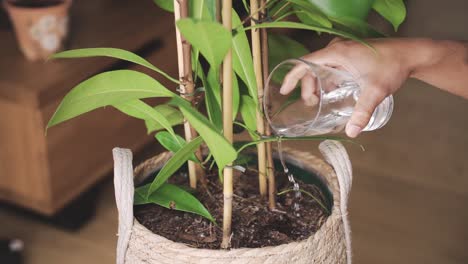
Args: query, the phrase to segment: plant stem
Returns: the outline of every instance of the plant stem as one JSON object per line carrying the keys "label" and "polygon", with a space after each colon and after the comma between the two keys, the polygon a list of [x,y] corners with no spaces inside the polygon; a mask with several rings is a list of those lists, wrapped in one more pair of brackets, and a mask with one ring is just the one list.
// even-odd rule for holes
{"label": "plant stem", "polygon": [[[251,30],[252,48],[253,64],[256,78],[258,95],[259,107],[256,112],[257,124],[257,130],[260,135],[264,135],[265,131],[263,116],[260,109],[263,104],[263,88],[262,65],[261,51],[260,32],[259,30]],[[265,197],[267,193],[267,185],[266,170],[267,166],[266,153],[266,146],[263,142],[257,145],[258,152],[259,180],[259,189],[261,197]],[[259,4],[258,0],[251,0],[250,5],[250,12],[252,17],[251,22],[251,26],[254,26],[259,19]]]}
{"label": "plant stem", "polygon": [[274,17],[275,16],[286,7],[292,2],[287,1],[289,2],[287,2],[276,11],[272,16]]}
{"label": "plant stem", "polygon": [[[266,3],[262,5],[254,12],[251,12],[247,17],[242,20],[241,25],[244,25],[245,23],[253,18],[255,19],[254,15],[258,16],[258,13],[264,10],[268,7]],[[272,3],[275,1],[273,0],[272,0],[267,3]],[[252,11],[252,6],[251,9]]]}
{"label": "plant stem", "polygon": [[[224,135],[227,140],[232,143],[233,141],[233,127],[232,114],[233,94],[232,87],[233,79],[232,72],[233,74],[232,65],[232,50],[230,49],[224,59],[223,64],[223,126]],[[223,177],[224,175],[223,188],[224,203],[223,218],[223,237],[221,247],[222,248],[226,249],[230,247],[231,234],[232,212],[233,186],[233,170],[231,166],[233,164],[229,164],[224,170]],[[232,0],[223,0],[222,7],[222,18],[223,26],[230,31],[232,30],[232,10]]]}
{"label": "plant stem", "polygon": [[221,1],[223,0],[215,0],[216,10],[215,14],[216,16],[216,21],[221,22],[221,11],[222,5]]}
{"label": "plant stem", "polygon": [[237,153],[241,153],[244,149],[248,148],[248,147],[263,143],[270,142],[278,142],[279,140],[284,141],[300,141],[321,140],[334,140],[342,142],[348,142],[357,145],[361,148],[362,151],[365,151],[364,147],[361,145],[349,139],[341,137],[335,136],[312,136],[292,137],[271,136],[269,137],[263,137],[262,139],[258,140],[254,140],[246,143],[240,147],[237,151]]}
{"label": "plant stem", "polygon": [[[182,36],[176,26],[177,49],[179,77],[181,84],[179,87],[182,97],[189,101],[193,100],[192,94],[194,90],[194,86],[191,59],[191,46]],[[192,161],[188,161],[189,174],[190,186],[195,189],[197,185],[197,176],[201,178],[204,183],[204,172],[201,166]],[[175,21],[179,20],[179,19],[188,17],[188,0],[174,0],[174,13]],[[185,138],[188,143],[190,141],[197,136],[196,132],[185,119],[184,126]],[[201,150],[200,147],[195,153],[198,159],[202,161]]]}
{"label": "plant stem", "polygon": [[[274,210],[276,207],[276,191],[275,170],[273,161],[272,144],[271,142],[266,142],[266,151],[267,167],[268,189],[268,194],[269,206],[270,210]],[[261,37],[261,50],[263,77],[263,83],[266,84],[269,73],[268,55],[269,51],[268,46],[268,36],[267,29],[260,29]],[[271,129],[269,125],[265,123],[265,134],[267,137],[271,135]],[[261,6],[266,5],[267,0],[261,0]],[[268,94],[264,96],[269,96]],[[268,108],[270,107],[266,106]]]}

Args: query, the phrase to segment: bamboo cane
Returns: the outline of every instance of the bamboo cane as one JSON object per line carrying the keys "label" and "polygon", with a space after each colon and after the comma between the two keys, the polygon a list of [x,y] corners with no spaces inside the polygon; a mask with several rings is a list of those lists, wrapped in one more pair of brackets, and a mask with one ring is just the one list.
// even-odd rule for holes
{"label": "bamboo cane", "polygon": [[[229,142],[233,143],[233,136],[232,105],[233,100],[232,83],[232,50],[230,49],[224,59],[223,64],[223,125],[224,136]],[[232,212],[233,186],[233,168],[229,166],[224,169],[223,193],[224,199],[223,224],[223,237],[221,247],[225,249],[230,247]],[[232,0],[223,0],[222,7],[222,18],[223,26],[231,32],[232,26],[232,22],[231,20],[232,16],[231,12],[232,6]]]}
{"label": "bamboo cane", "polygon": [[[266,146],[267,172],[268,184],[268,194],[269,206],[270,210],[274,210],[276,207],[276,185],[274,164],[273,162],[272,143],[267,141]],[[269,74],[268,59],[268,38],[267,29],[261,29],[261,49],[263,77],[263,82],[265,85]],[[270,137],[271,133],[271,129],[269,125],[265,123],[265,135]],[[265,7],[267,0],[261,0],[261,5]]]}
{"label": "bamboo cane", "polygon": [[[191,59],[191,46],[182,36],[176,26],[177,49],[179,77],[181,84],[179,88],[181,95],[187,100],[192,102],[193,98],[194,86]],[[204,171],[199,164],[192,161],[188,161],[189,175],[190,186],[195,189],[197,185],[197,177],[199,177],[203,183],[204,175]],[[175,21],[179,20],[179,19],[188,17],[188,0],[174,0],[174,13]],[[197,133],[185,119],[184,124],[185,139],[188,142],[197,136]],[[202,157],[200,148],[195,153],[200,161]]]}
{"label": "bamboo cane", "polygon": [[[254,70],[256,77],[258,95],[258,99],[260,107],[263,105],[263,84],[262,71],[261,52],[260,31],[256,29],[251,29],[252,47],[252,51]],[[260,195],[264,197],[267,195],[267,185],[266,170],[267,166],[266,153],[266,143],[261,143],[256,146],[258,151],[259,187]],[[252,15],[251,24],[253,27],[259,19],[259,11],[258,13],[259,5],[258,0],[251,0],[250,5],[250,11]],[[257,130],[259,134],[264,135],[265,131],[263,116],[258,108],[256,112],[257,122]]]}

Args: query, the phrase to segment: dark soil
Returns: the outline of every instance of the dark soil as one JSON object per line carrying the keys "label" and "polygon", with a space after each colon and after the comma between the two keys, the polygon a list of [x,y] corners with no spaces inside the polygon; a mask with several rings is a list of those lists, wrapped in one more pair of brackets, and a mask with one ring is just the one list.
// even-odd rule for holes
{"label": "dark soil", "polygon": [[[256,173],[251,171],[241,174],[239,171],[235,177],[233,208],[233,214],[231,248],[243,247],[252,248],[279,245],[308,238],[319,229],[328,216],[328,208],[324,209],[310,196],[303,194],[298,199],[293,191],[277,196],[277,210],[273,211],[269,210],[267,201],[261,199],[258,193],[258,179]],[[139,222],[152,231],[173,241],[184,243],[190,246],[198,248],[219,249],[222,239],[222,223],[223,201],[222,187],[216,174],[207,175],[209,194],[206,190],[193,193],[206,207],[215,218],[219,226],[198,215],[167,209],[155,204],[136,206],[134,213]],[[325,195],[316,185],[308,184],[298,181],[301,189],[307,191],[322,202],[322,204],[327,204]],[[284,174],[278,174],[277,178],[279,190],[291,189],[292,185]],[[171,178],[178,178],[174,182],[188,181],[179,175]],[[299,210],[293,209],[296,201],[299,205]]]}

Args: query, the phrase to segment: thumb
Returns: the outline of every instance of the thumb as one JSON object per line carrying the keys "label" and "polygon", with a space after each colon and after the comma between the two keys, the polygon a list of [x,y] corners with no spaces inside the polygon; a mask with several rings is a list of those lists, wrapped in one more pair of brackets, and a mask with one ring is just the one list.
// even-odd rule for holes
{"label": "thumb", "polygon": [[358,136],[365,127],[366,127],[370,120],[376,107],[384,100],[387,95],[382,90],[377,87],[365,87],[362,91],[356,104],[351,117],[346,126],[346,133],[349,137],[354,138]]}

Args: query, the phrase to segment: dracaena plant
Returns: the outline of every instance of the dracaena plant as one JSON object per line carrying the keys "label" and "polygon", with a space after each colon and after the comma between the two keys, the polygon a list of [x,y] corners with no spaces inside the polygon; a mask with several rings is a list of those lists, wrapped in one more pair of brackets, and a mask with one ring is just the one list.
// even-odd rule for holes
{"label": "dracaena plant", "polygon": [[[278,28],[287,28],[331,34],[354,40],[366,45],[364,37],[384,36],[365,21],[371,10],[375,10],[392,24],[395,31],[405,18],[405,7],[402,0],[260,0],[242,1],[242,13],[248,13],[241,18],[232,7],[232,0],[153,0],[156,4],[167,11],[174,13],[177,36],[177,45],[179,69],[179,78],[172,77],[140,56],[125,50],[110,48],[95,48],[71,50],[56,54],[52,58],[77,58],[103,56],[129,61],[150,69],[179,86],[178,93],[169,90],[154,78],[146,74],[131,70],[117,70],[97,74],[73,88],[65,97],[48,123],[50,127],[100,107],[112,106],[125,114],[144,121],[149,133],[156,132],[155,138],[161,145],[174,154],[157,174],[153,182],[137,188],[135,194],[135,204],[154,203],[168,208],[195,213],[215,222],[209,211],[193,196],[183,188],[166,182],[184,163],[188,162],[190,186],[197,189],[197,182],[204,184],[206,170],[212,160],[219,170],[224,193],[223,240],[221,247],[228,248],[231,231],[232,200],[233,186],[232,182],[233,168],[242,156],[241,152],[250,146],[257,146],[260,195],[268,198],[270,208],[274,210],[276,193],[270,142],[278,140],[271,135],[262,113],[263,84],[268,73],[268,68],[285,59],[303,56],[309,52],[303,45],[284,35],[267,34],[267,29]],[[251,141],[233,145],[233,123],[245,128],[251,136]],[[197,109],[199,105],[193,102],[195,93],[202,93],[206,109],[206,115]],[[154,97],[168,98],[167,102],[153,106],[141,100]],[[185,137],[177,135],[173,127],[184,123]],[[300,138],[283,138],[280,140],[299,140],[322,139],[319,137],[304,137]],[[208,155],[203,157],[200,150],[202,143],[208,147]],[[205,63],[199,62],[202,56]]]}

